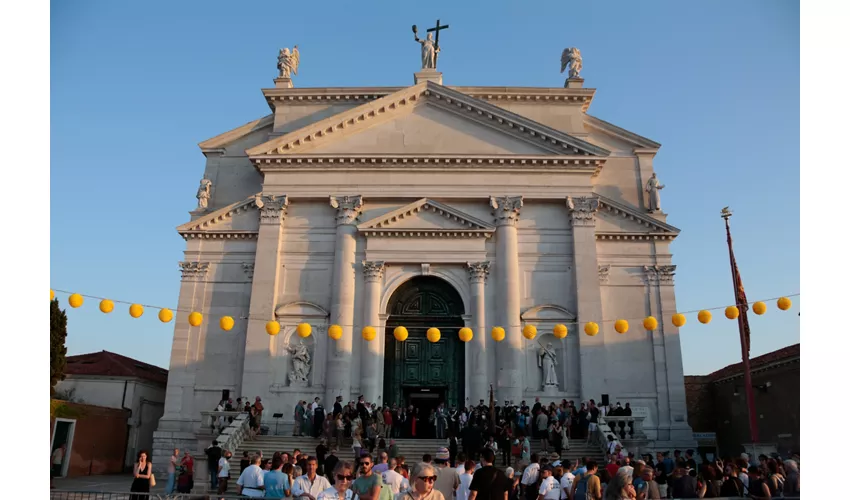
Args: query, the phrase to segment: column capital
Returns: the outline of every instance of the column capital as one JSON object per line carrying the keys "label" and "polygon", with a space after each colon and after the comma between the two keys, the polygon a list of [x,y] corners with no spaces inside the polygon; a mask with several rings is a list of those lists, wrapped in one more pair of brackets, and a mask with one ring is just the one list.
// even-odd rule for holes
{"label": "column capital", "polygon": [[515,226],[518,220],[523,203],[523,196],[507,196],[497,197],[491,196],[489,201],[495,218],[495,222],[500,226],[506,225]]}
{"label": "column capital", "polygon": [[255,197],[255,204],[258,208],[260,213],[260,224],[282,224],[285,219],[287,209],[289,202],[287,195],[260,194]]}
{"label": "column capital", "polygon": [[203,281],[207,275],[210,267],[210,263],[197,261],[193,262],[184,261],[179,263],[181,271],[181,275],[182,281]]}
{"label": "column capital", "polygon": [[571,219],[573,227],[595,227],[595,215],[599,207],[599,198],[594,196],[582,197],[574,197],[568,196],[566,199],[566,205],[570,211]]}
{"label": "column capital", "polygon": [[380,282],[383,277],[383,275],[385,268],[385,261],[362,261],[363,272],[367,283],[368,282]]}
{"label": "column capital", "polygon": [[352,225],[360,215],[363,205],[363,200],[361,195],[354,195],[352,196],[330,196],[330,203],[331,207],[337,209],[336,221],[338,226],[343,225]]}
{"label": "column capital", "polygon": [[675,265],[654,265],[650,266],[643,266],[643,275],[645,284],[658,285],[672,285],[676,267]]}
{"label": "column capital", "polygon": [[489,261],[485,261],[481,262],[477,262],[473,263],[469,262],[466,264],[470,282],[474,284],[479,283],[485,283],[490,271],[491,266]]}

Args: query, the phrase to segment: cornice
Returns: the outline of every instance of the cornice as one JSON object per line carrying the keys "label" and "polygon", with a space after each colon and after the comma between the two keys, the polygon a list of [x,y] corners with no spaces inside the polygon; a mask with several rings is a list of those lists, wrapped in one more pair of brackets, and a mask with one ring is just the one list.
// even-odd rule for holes
{"label": "cornice", "polygon": [[252,159],[256,169],[261,172],[305,170],[373,170],[377,168],[385,171],[398,170],[409,171],[413,165],[419,171],[456,171],[457,167],[462,167],[466,170],[479,171],[490,171],[502,169],[529,171],[542,171],[566,173],[590,173],[592,177],[598,176],[606,162],[606,158],[582,156],[526,155],[383,155],[373,154],[345,155],[273,155]]}
{"label": "cornice", "polygon": [[251,132],[267,127],[273,126],[274,122],[274,115],[271,114],[255,120],[206,140],[198,144],[199,147],[205,155],[210,154],[223,154],[225,146]]}
{"label": "cornice", "polygon": [[257,239],[258,231],[238,230],[210,230],[206,231],[202,230],[196,231],[182,231],[179,233],[185,240],[194,239],[211,239],[234,240],[253,240]]}
{"label": "cornice", "polygon": [[386,229],[361,229],[358,231],[368,237],[384,237],[407,238],[482,238],[487,239],[491,237],[495,229],[481,230],[447,229],[434,229],[430,228],[426,229],[396,229],[388,228]]}
{"label": "cornice", "polygon": [[672,234],[675,237],[681,230],[673,226],[657,220],[648,215],[641,213],[638,209],[630,207],[603,196],[597,194],[600,204],[600,208],[611,214],[639,223],[650,229],[652,233]]}
{"label": "cornice", "polygon": [[631,241],[670,240],[671,242],[676,236],[676,234],[668,233],[647,233],[625,232],[596,232],[596,240]]}
{"label": "cornice", "polygon": [[369,126],[365,122],[391,115],[412,107],[423,99],[443,109],[448,109],[506,133],[523,139],[556,154],[598,157],[606,157],[611,153],[602,148],[496,106],[429,81],[406,88],[283,135],[247,150],[249,156],[253,162],[265,156],[283,155],[306,151],[340,132],[348,132],[349,128],[364,128]]}
{"label": "cornice", "polygon": [[[331,87],[327,88],[271,88],[262,90],[270,109],[274,110],[277,105],[283,103],[287,105],[306,105],[348,103],[361,104],[373,101],[402,90],[407,87]],[[587,111],[595,94],[595,89],[576,89],[539,87],[512,87],[448,86],[447,88],[484,101],[529,102],[540,102],[548,104],[571,105],[581,105],[583,113]]]}
{"label": "cornice", "polygon": [[187,232],[200,231],[207,229],[226,219],[230,219],[237,214],[257,207],[256,200],[261,193],[258,193],[247,198],[224,207],[192,221],[185,223],[177,227],[178,233],[182,234]]}
{"label": "cornice", "polygon": [[635,154],[652,153],[656,153],[661,146],[660,143],[639,135],[596,117],[585,113],[583,120],[585,124],[619,138],[636,146]]}

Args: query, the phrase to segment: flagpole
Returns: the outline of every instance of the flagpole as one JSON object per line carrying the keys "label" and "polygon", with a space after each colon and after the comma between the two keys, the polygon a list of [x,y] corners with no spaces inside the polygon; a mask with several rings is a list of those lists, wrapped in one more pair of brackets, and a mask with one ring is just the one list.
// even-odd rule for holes
{"label": "flagpole", "polygon": [[740,292],[742,288],[740,274],[734,255],[729,220],[733,213],[725,208],[721,213],[725,223],[732,275],[736,306],[739,310],[738,322],[740,343],[741,345],[745,395],[747,402],[751,440],[752,444],[758,443],[758,431],[753,389],[749,356],[749,338],[747,334],[748,326],[746,316],[747,307],[746,300],[742,301]]}

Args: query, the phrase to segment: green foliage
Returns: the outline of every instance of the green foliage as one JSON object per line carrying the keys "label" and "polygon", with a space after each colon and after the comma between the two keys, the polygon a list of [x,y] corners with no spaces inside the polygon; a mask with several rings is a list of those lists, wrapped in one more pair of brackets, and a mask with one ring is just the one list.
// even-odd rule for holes
{"label": "green foliage", "polygon": [[67,317],[64,311],[59,308],[58,299],[53,299],[50,304],[50,371],[51,395],[53,392],[54,388],[57,383],[65,378],[66,358],[67,349],[65,344],[67,333]]}
{"label": "green foliage", "polygon": [[51,399],[50,412],[51,418],[79,418],[85,416],[85,411],[80,408],[75,408],[68,405],[63,401]]}

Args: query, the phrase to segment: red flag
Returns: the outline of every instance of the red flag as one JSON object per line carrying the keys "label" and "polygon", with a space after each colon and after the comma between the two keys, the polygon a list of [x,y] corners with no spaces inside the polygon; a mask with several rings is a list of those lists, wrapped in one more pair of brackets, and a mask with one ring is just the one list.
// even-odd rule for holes
{"label": "red flag", "polygon": [[732,237],[727,223],[727,237],[732,264],[733,272],[733,278],[735,282],[735,300],[740,312],[739,319],[743,332],[743,340],[745,344],[747,355],[750,353],[750,329],[747,316],[747,311],[749,310],[748,303],[741,275],[734,254],[732,247]]}

